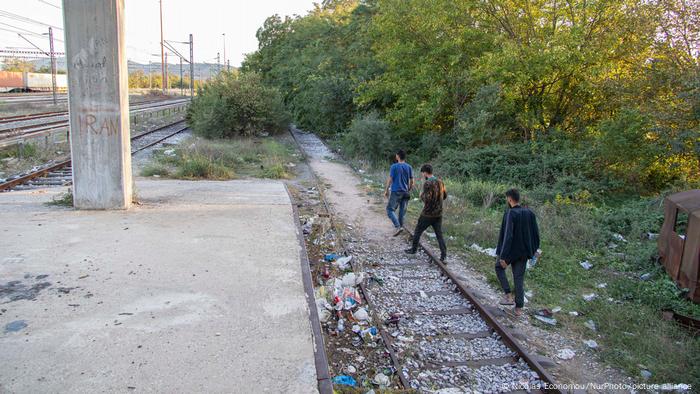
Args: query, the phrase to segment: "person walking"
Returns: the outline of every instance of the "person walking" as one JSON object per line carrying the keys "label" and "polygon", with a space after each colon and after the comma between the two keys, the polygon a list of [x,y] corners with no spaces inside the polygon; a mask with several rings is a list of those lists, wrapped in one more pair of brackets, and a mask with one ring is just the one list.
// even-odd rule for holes
{"label": "person walking", "polygon": [[[414,185],[413,171],[411,166],[405,162],[406,156],[406,151],[400,150],[395,154],[397,162],[391,165],[390,170],[385,189],[385,197],[388,197],[388,203],[386,209],[388,217],[391,219],[395,229],[394,236],[398,236],[403,230],[404,219],[408,202],[410,199],[410,192]],[[399,211],[399,215],[397,219],[395,212],[398,207]]]}
{"label": "person walking", "polygon": [[439,246],[441,254],[439,259],[446,264],[446,245],[443,237],[442,228],[442,222],[443,202],[447,197],[447,192],[443,182],[433,175],[433,170],[431,164],[424,164],[420,170],[424,180],[423,188],[420,197],[424,204],[424,206],[414,231],[412,247],[404,251],[408,254],[416,254],[420,238],[422,234],[428,227],[432,227],[435,233]]}
{"label": "person walking", "polygon": [[[515,305],[515,316],[521,316],[524,303],[524,282],[527,260],[535,255],[540,245],[539,231],[535,215],[531,210],[520,206],[520,195],[517,189],[511,189],[506,192],[506,197],[509,209],[503,215],[498,244],[496,251],[497,256],[495,268],[498,279],[505,294],[503,299],[499,304],[504,305]],[[515,294],[514,298],[505,272],[508,265],[512,268]]]}

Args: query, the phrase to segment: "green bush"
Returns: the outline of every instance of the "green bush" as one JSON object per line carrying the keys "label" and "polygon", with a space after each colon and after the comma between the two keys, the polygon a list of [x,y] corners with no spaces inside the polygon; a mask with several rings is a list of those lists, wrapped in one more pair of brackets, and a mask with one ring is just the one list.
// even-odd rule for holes
{"label": "green bush", "polygon": [[209,138],[231,138],[237,136],[248,136],[266,133],[277,133],[285,130],[291,120],[285,108],[279,90],[264,85],[257,74],[252,73],[240,74],[233,72],[223,72],[201,88],[189,109],[187,117],[190,125],[196,134]]}
{"label": "green bush", "polygon": [[364,116],[355,118],[352,122],[348,132],[343,135],[341,144],[345,152],[349,157],[362,159],[375,164],[385,163],[393,149],[391,134],[391,127],[388,121],[381,119],[377,113],[371,113]]}
{"label": "green bush", "polygon": [[155,176],[155,175],[164,177],[170,175],[170,172],[167,166],[159,163],[150,163],[141,170],[141,175],[147,177]]}
{"label": "green bush", "polygon": [[505,191],[512,187],[507,185],[489,181],[477,180],[468,180],[468,181],[457,183],[450,183],[451,189],[454,194],[462,197],[476,207],[481,207],[488,208],[500,205],[505,206]]}
{"label": "green bush", "polygon": [[234,175],[232,170],[221,164],[213,161],[209,158],[203,155],[195,154],[194,155],[183,158],[178,167],[177,176],[181,178],[192,179],[200,178],[221,180],[222,179],[231,179]]}

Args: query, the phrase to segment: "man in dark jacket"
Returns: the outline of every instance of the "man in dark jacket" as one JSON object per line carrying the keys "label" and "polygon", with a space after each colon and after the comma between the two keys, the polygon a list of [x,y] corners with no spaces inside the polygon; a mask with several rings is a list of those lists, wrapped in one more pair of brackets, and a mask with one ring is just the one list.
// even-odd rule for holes
{"label": "man in dark jacket", "polygon": [[409,254],[416,254],[420,238],[423,232],[430,226],[433,228],[441,251],[441,261],[445,264],[446,256],[446,247],[441,228],[442,220],[443,200],[447,199],[447,193],[443,182],[433,175],[433,170],[431,164],[424,164],[421,168],[421,173],[424,178],[424,186],[419,198],[425,203],[414,232],[412,247],[404,251]]}
{"label": "man in dark jacket", "polygon": [[[502,305],[515,305],[515,313],[517,317],[521,315],[524,302],[524,280],[527,260],[534,256],[540,245],[539,232],[535,215],[532,211],[519,205],[520,195],[516,189],[510,189],[506,193],[509,209],[504,213],[496,252],[497,256],[495,270],[500,283],[505,293],[504,299],[500,301]],[[512,268],[514,283],[515,297],[513,298],[505,270],[509,264]]]}

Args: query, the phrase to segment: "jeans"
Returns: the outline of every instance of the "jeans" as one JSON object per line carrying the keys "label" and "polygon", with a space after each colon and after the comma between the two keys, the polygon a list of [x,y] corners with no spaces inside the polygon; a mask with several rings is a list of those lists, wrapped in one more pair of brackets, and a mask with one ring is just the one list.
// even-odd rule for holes
{"label": "jeans", "polygon": [[[515,292],[515,304],[517,308],[523,308],[524,304],[524,279],[526,268],[527,257],[522,257],[508,263],[512,268]],[[497,260],[495,268],[498,279],[505,294],[511,293],[511,291],[508,279],[506,275],[506,270],[501,266],[499,261]]]}
{"label": "jeans", "polygon": [[[397,192],[392,191],[390,195],[388,203],[386,209],[388,217],[390,218],[395,228],[399,228],[403,226],[407,205],[410,198],[410,193],[401,191]],[[398,219],[394,213],[398,206],[399,212],[399,216]]]}
{"label": "jeans", "polygon": [[432,227],[436,235],[439,246],[441,253],[441,260],[445,261],[446,255],[446,247],[441,227],[442,223],[442,217],[426,217],[421,215],[417,223],[414,233],[412,247],[412,251],[417,251],[418,246],[420,238],[422,234],[428,227]]}

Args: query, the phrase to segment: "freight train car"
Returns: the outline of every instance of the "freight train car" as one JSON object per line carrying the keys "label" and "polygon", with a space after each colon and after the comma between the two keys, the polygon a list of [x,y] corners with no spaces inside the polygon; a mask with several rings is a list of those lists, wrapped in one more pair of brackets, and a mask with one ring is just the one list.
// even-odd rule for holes
{"label": "freight train car", "polygon": [[[14,72],[0,71],[0,92],[31,92],[52,91],[52,74],[44,73]],[[56,83],[57,91],[64,92],[67,90],[67,76],[64,74],[56,74]]]}
{"label": "freight train car", "polygon": [[16,72],[0,71],[0,92],[6,92],[10,91],[14,89],[20,89],[25,87],[24,83],[23,74],[22,72]]}

